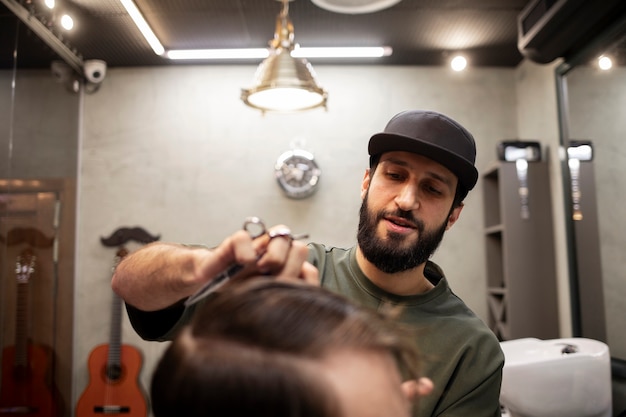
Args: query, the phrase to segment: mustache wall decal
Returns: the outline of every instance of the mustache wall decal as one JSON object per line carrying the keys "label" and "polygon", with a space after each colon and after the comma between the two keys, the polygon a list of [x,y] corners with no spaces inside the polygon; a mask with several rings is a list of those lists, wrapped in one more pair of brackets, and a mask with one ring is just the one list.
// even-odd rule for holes
{"label": "mustache wall decal", "polygon": [[134,241],[145,244],[160,240],[160,235],[152,235],[144,229],[140,227],[122,227],[113,232],[109,237],[101,237],[100,239],[102,244],[109,247],[116,246],[120,246],[130,241]]}

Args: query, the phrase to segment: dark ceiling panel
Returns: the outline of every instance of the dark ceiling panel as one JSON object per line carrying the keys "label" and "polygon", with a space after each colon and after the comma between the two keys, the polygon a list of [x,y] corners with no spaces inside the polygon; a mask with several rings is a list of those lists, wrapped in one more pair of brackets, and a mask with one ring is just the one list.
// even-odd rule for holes
{"label": "dark ceiling panel", "polygon": [[[387,45],[393,48],[394,54],[374,63],[386,65],[440,65],[451,52],[465,50],[472,65],[514,67],[523,59],[517,48],[516,18],[528,0],[403,0],[392,7],[375,13],[359,14],[336,13],[318,7],[309,0],[297,0],[289,3],[289,14],[294,24],[296,42],[303,46],[368,46]],[[281,8],[281,2],[274,0],[134,0],[166,49],[233,48],[266,47],[273,37],[276,18]],[[76,30],[63,36],[64,41],[84,59],[103,59],[111,66],[181,65],[155,55],[118,0],[57,0],[58,4],[65,5],[76,15]],[[49,54],[42,52],[35,42],[23,48],[30,66],[49,67]],[[11,13],[0,4],[0,15]],[[338,63],[370,63],[373,61],[347,61]],[[311,59],[314,64],[326,62]]]}

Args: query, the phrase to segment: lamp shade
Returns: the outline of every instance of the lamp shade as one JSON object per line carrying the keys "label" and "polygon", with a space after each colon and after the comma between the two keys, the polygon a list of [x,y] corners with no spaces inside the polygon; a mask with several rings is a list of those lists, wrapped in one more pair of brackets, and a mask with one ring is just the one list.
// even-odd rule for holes
{"label": "lamp shade", "polygon": [[317,84],[313,68],[306,59],[293,57],[291,53],[296,45],[294,41],[294,28],[288,14],[288,0],[282,0],[282,9],[277,17],[274,38],[270,43],[269,55],[258,67],[254,77],[253,86],[248,89],[242,89],[241,98],[246,105],[264,111],[286,112],[306,110],[327,105],[327,92]]}
{"label": "lamp shade", "polygon": [[295,58],[290,55],[290,50],[282,48],[270,50],[270,56],[263,61],[257,69],[252,88],[242,90],[241,99],[249,106],[264,111],[272,111],[283,112],[307,110],[322,106],[326,107],[328,93],[317,84],[313,68],[305,58]]}

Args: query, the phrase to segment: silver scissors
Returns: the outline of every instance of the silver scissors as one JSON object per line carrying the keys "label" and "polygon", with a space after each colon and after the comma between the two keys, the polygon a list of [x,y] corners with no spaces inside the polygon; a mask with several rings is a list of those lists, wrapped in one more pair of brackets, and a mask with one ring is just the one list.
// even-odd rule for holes
{"label": "silver scissors", "polygon": [[[185,301],[185,306],[193,305],[206,297],[215,291],[229,280],[234,275],[242,270],[245,264],[235,263],[206,283]],[[287,238],[289,241],[308,238],[308,234],[293,235],[289,229],[281,229],[268,231],[263,221],[258,217],[249,217],[244,220],[243,228],[254,239],[266,234],[269,236],[270,240],[274,238],[280,237]],[[261,253],[257,259],[261,257]]]}

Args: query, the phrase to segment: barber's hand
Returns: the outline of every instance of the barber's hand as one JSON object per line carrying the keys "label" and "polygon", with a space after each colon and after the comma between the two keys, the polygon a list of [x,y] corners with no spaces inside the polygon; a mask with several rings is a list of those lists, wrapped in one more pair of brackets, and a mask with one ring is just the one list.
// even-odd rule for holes
{"label": "barber's hand", "polygon": [[[195,270],[195,280],[200,283],[212,278],[234,263],[239,263],[245,265],[244,269],[236,275],[238,279],[262,274],[275,276],[280,279],[300,279],[310,284],[319,285],[319,275],[317,269],[311,264],[306,262],[308,255],[308,248],[303,242],[292,240],[288,236],[280,235],[271,239],[267,233],[254,240],[247,232],[240,230],[227,238],[217,247],[199,258]],[[269,228],[269,232],[280,231],[287,229],[283,224]]]}
{"label": "barber's hand", "polygon": [[[276,276],[278,279],[289,280],[298,279],[312,285],[319,285],[319,273],[317,269],[307,261],[309,250],[304,242],[293,241],[286,255],[283,262],[274,263],[276,269],[274,270],[270,267],[269,273]],[[264,261],[263,265],[272,263],[269,259],[266,261],[263,256],[258,264]],[[281,251],[278,256],[282,253],[284,258],[285,251]],[[269,247],[272,248],[272,241]]]}
{"label": "barber's hand", "polygon": [[[257,264],[260,273],[268,275],[272,275],[280,279],[301,279],[310,284],[319,285],[319,274],[317,269],[311,264],[307,262],[308,254],[308,248],[304,242],[294,240],[288,236],[280,235],[271,239],[266,235],[259,238],[254,241],[257,253],[263,253]],[[280,225],[269,228],[269,235],[274,231],[284,231],[289,230],[285,225]]]}

